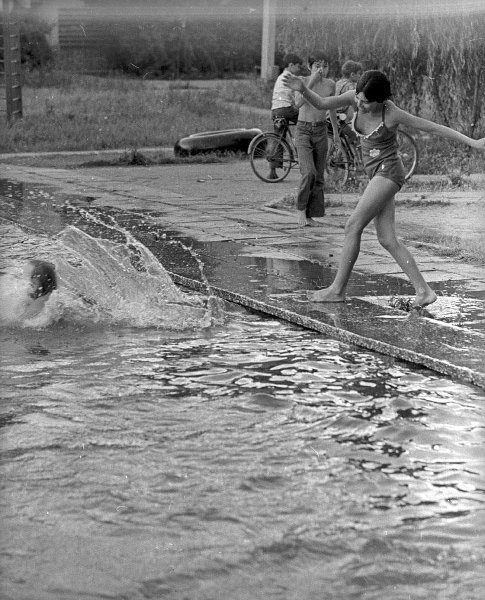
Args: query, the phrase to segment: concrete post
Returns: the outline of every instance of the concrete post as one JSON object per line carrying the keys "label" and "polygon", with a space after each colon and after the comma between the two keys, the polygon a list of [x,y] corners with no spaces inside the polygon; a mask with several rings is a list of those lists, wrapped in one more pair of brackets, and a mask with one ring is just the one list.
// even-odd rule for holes
{"label": "concrete post", "polygon": [[262,51],[261,60],[261,78],[264,80],[268,80],[273,78],[275,69],[274,67],[276,38],[276,20],[277,0],[264,0],[263,11]]}

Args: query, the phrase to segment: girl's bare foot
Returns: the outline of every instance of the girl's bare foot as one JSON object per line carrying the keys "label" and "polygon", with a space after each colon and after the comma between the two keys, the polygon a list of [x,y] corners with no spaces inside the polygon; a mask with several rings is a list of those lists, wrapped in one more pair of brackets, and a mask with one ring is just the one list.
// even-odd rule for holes
{"label": "girl's bare foot", "polygon": [[345,302],[345,295],[337,293],[330,288],[324,288],[324,289],[313,291],[307,291],[307,296],[309,300],[319,302]]}
{"label": "girl's bare foot", "polygon": [[312,218],[307,218],[306,221],[306,225],[312,227],[318,227],[323,226],[323,223],[317,221]]}
{"label": "girl's bare foot", "polygon": [[423,308],[435,302],[437,299],[436,293],[430,288],[423,292],[416,295],[413,305],[413,308]]}

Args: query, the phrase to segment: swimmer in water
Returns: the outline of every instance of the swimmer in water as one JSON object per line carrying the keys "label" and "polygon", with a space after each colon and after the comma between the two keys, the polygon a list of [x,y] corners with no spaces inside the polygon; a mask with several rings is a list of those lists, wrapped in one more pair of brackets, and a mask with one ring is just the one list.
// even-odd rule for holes
{"label": "swimmer in water", "polygon": [[57,289],[58,285],[55,265],[44,260],[32,259],[24,266],[21,276],[6,272],[2,274],[0,289],[0,295],[2,307],[1,321],[7,324],[20,323],[33,318],[41,313],[52,292]]}
{"label": "swimmer in water", "polygon": [[30,290],[27,295],[29,299],[26,303],[22,319],[31,319],[39,314],[43,309],[52,292],[57,289],[57,280],[55,267],[52,263],[41,260],[33,259],[28,262],[23,274],[30,279]]}
{"label": "swimmer in water", "polygon": [[53,290],[57,289],[57,279],[55,271],[55,266],[51,263],[40,260],[32,259],[29,262],[25,270],[25,275],[30,278],[32,290],[29,296],[35,300],[43,296],[50,294]]}

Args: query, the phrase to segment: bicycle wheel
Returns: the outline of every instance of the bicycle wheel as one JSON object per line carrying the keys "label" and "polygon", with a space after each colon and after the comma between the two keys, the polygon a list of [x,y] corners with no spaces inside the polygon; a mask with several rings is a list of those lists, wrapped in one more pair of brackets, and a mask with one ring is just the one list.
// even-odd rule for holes
{"label": "bicycle wheel", "polygon": [[343,144],[339,147],[332,142],[330,145],[327,157],[325,170],[326,172],[325,178],[326,182],[326,186],[329,191],[337,190],[341,190],[347,182],[349,175],[351,161],[350,160],[348,151]]}
{"label": "bicycle wheel", "polygon": [[404,166],[406,175],[405,176],[406,180],[409,179],[414,172],[416,168],[418,160],[418,150],[417,145],[413,137],[405,131],[397,130],[398,152]]}
{"label": "bicycle wheel", "polygon": [[[287,176],[293,166],[297,162],[292,149],[286,140],[275,134],[271,133],[264,133],[253,140],[249,148],[250,162],[253,171],[257,177],[266,182],[273,183],[283,181]],[[270,169],[275,176],[270,178]]]}

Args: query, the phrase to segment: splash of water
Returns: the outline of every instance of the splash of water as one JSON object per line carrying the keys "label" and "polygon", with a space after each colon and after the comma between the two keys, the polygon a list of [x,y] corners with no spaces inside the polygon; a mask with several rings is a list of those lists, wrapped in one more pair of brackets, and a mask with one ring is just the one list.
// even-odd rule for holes
{"label": "splash of water", "polygon": [[[104,213],[100,214],[90,211],[78,206],[73,206],[68,203],[69,208],[81,216],[84,221],[92,222],[95,225],[111,231],[117,237],[121,236],[124,240],[124,244],[130,251],[130,262],[135,268],[142,263],[146,265],[149,263],[155,266],[155,268],[161,270],[168,281],[177,290],[165,269],[161,266],[157,260],[145,246],[126,229],[120,226],[114,216]],[[220,298],[214,295],[212,288],[204,272],[204,264],[197,253],[192,246],[189,246],[178,239],[168,240],[166,234],[159,236],[164,239],[167,244],[181,247],[184,251],[188,253],[196,264],[200,275],[200,281],[205,291],[207,307],[210,311],[214,323],[224,321],[224,312],[223,303]],[[140,264],[140,258],[141,254],[144,257]]]}
{"label": "splash of water", "polygon": [[[0,279],[1,324],[34,327],[45,327],[60,321],[81,324],[99,323],[109,325],[113,324],[136,327],[158,327],[176,330],[207,327],[221,320],[221,311],[214,310],[214,303],[207,303],[199,296],[185,293],[177,288],[166,271],[147,248],[126,233],[126,242],[115,242],[94,238],[73,226],[69,226],[53,239],[47,241],[38,237],[35,241],[29,234],[29,255],[23,254],[21,248],[16,249],[13,260]],[[46,297],[33,300],[29,295],[31,283],[25,276],[24,265],[26,260],[33,258],[32,249],[35,245],[39,250],[36,256],[54,263],[58,278],[58,288]],[[21,240],[25,242],[25,232]]]}

